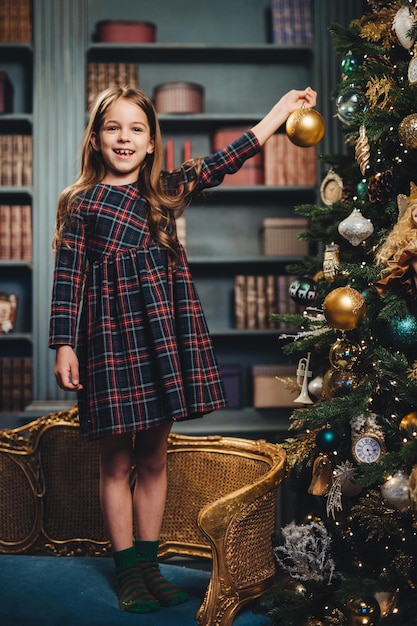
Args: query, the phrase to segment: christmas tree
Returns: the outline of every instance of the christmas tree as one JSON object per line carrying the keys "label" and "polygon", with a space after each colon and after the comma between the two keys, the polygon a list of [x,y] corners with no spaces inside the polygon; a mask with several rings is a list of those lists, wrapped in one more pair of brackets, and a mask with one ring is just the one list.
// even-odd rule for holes
{"label": "christmas tree", "polygon": [[417,623],[417,9],[416,0],[369,0],[366,13],[346,27],[331,25],[335,49],[341,59],[341,81],[332,95],[347,149],[343,155],[322,155],[326,170],[320,189],[321,204],[296,206],[296,212],[310,219],[310,227],[303,235],[320,253],[286,269],[299,277],[290,288],[291,297],[306,307],[301,315],[276,315],[276,320],[287,325],[288,331],[281,336],[283,352],[299,359],[298,378],[302,388],[292,415],[289,436],[284,443],[289,458],[290,480],[297,493],[295,519],[278,533],[274,550],[280,574],[276,587],[262,601],[275,625],[289,626],[378,624],[411,626]]}

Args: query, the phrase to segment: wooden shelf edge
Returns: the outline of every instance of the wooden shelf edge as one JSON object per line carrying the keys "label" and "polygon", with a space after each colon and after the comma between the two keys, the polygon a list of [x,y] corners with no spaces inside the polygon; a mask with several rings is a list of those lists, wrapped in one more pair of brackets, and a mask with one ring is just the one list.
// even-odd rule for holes
{"label": "wooden shelf edge", "polygon": [[195,63],[222,63],[229,62],[250,64],[284,62],[310,64],[313,54],[313,47],[304,45],[282,46],[274,44],[238,44],[222,45],[191,43],[190,44],[164,43],[137,44],[109,43],[91,43],[87,50],[87,61],[92,62],[107,62],[138,61],[145,62],[162,61],[166,63],[182,62]]}
{"label": "wooden shelf edge", "polygon": [[[19,342],[24,341],[30,343],[32,343],[32,335],[31,333],[19,332],[15,332],[15,331],[10,333],[0,334],[0,342],[8,341],[15,342]],[[7,355],[3,355],[1,356],[5,356]]]}

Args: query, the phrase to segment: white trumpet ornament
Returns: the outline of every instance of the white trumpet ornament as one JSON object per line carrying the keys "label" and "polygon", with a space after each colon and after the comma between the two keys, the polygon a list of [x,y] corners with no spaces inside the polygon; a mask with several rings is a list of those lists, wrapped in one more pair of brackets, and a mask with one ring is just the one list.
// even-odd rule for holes
{"label": "white trumpet ornament", "polygon": [[307,358],[301,358],[299,361],[296,373],[297,380],[297,384],[301,387],[301,392],[298,397],[294,401],[295,403],[306,404],[312,404],[313,402],[310,397],[308,391],[308,380],[312,375],[312,371],[309,370],[309,367],[311,354],[310,351],[307,355]]}

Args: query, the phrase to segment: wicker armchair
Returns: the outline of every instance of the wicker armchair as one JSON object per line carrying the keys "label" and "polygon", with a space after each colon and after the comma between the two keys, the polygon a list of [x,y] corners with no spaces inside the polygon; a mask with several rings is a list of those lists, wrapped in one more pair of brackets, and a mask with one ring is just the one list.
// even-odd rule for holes
{"label": "wicker armchair", "polygon": [[[170,438],[168,457],[169,490],[160,546],[160,558],[178,555],[212,559],[212,573],[204,600],[196,616],[199,626],[229,626],[242,606],[262,593],[273,583],[275,567],[271,545],[275,522],[276,493],[285,473],[285,453],[279,446],[265,442],[215,436],[205,437],[190,437],[172,434]],[[97,443],[84,443],[79,437],[77,411],[73,410],[48,415],[19,428],[0,431],[0,553],[104,556],[111,551],[100,511],[98,492],[99,471]]]}

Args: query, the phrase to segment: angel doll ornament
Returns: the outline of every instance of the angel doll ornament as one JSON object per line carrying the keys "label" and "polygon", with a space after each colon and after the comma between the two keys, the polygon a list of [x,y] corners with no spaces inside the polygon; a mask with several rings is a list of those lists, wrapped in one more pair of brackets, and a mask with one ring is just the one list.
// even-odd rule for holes
{"label": "angel doll ornament", "polygon": [[400,194],[397,198],[399,216],[397,222],[385,240],[377,251],[375,258],[378,265],[383,267],[380,280],[376,283],[376,287],[381,296],[392,285],[393,281],[400,281],[412,296],[417,297],[417,185],[410,183],[410,196]]}

